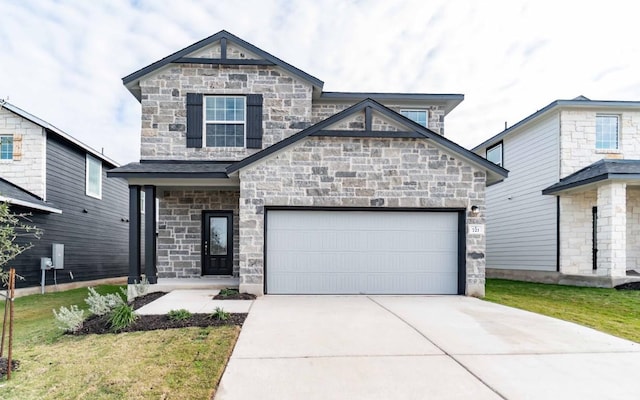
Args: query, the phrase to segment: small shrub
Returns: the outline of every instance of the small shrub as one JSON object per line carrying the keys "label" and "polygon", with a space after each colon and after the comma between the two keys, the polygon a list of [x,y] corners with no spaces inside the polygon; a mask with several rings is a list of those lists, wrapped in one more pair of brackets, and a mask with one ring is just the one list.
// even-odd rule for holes
{"label": "small shrub", "polygon": [[223,297],[233,296],[234,295],[239,294],[239,290],[234,288],[225,288],[220,290],[219,295]]}
{"label": "small shrub", "polygon": [[167,316],[170,320],[175,321],[183,321],[188,319],[192,317],[192,313],[185,309],[180,309],[178,310],[172,310],[167,313]]}
{"label": "small shrub", "polygon": [[217,320],[224,321],[228,320],[230,316],[229,312],[224,311],[222,307],[216,307],[215,311],[211,314],[211,317]]}
{"label": "small shrub", "polygon": [[63,306],[62,305],[57,313],[55,309],[52,310],[56,321],[56,324],[58,328],[67,332],[76,332],[82,328],[84,319],[84,310],[80,310],[77,305],[73,305],[68,308]]}
{"label": "small shrub", "polygon": [[91,313],[99,316],[107,314],[112,311],[116,307],[125,303],[123,299],[119,294],[113,293],[105,295],[100,295],[93,287],[89,287],[89,296],[85,300],[89,307],[89,310]]}
{"label": "small shrub", "polygon": [[138,296],[143,296],[148,293],[149,287],[149,282],[147,278],[143,276],[140,283],[136,282],[135,282],[133,286],[134,286],[135,295]]}
{"label": "small shrub", "polygon": [[137,319],[137,315],[133,310],[132,306],[124,303],[114,308],[109,318],[109,322],[110,326],[113,331],[119,331],[128,327]]}

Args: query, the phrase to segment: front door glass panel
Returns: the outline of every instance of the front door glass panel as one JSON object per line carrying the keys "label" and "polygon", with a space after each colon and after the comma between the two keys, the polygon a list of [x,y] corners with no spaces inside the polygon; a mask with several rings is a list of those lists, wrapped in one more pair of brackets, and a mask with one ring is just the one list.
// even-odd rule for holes
{"label": "front door glass panel", "polygon": [[210,255],[227,255],[227,218],[223,217],[210,217]]}

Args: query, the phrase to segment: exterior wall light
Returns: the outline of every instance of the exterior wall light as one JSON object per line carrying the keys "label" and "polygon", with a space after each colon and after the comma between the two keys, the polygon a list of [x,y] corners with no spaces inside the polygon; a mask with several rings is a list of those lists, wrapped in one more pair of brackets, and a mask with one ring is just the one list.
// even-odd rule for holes
{"label": "exterior wall light", "polygon": [[471,214],[475,216],[476,215],[479,213],[479,207],[475,205],[474,205],[472,206],[471,206],[470,210]]}

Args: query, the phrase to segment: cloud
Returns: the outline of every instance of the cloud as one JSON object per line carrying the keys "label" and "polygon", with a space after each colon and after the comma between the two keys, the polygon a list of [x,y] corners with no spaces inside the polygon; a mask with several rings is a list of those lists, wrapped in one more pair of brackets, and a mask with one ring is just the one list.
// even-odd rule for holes
{"label": "cloud", "polygon": [[465,101],[447,117],[446,136],[469,148],[503,129],[505,120],[514,123],[557,98],[572,98],[581,93],[593,99],[640,99],[640,42],[630,33],[635,24],[637,6],[632,2],[610,0],[606,5],[543,0],[495,1],[451,0],[361,1],[327,0],[308,2],[277,0],[224,2],[198,1],[113,0],[106,2],[71,0],[53,2],[0,0],[3,19],[0,25],[0,96],[53,124],[91,146],[124,163],[139,160],[140,105],[123,86],[120,78],[224,28],[325,82],[325,91],[376,91],[442,93],[465,93]]}

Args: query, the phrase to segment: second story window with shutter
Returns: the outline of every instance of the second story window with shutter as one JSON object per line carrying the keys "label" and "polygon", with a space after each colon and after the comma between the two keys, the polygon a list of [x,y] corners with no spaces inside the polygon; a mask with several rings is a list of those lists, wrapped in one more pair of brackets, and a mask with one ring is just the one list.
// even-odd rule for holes
{"label": "second story window with shutter", "polygon": [[244,147],[245,143],[245,131],[246,113],[245,98],[238,96],[206,96],[204,104],[205,110],[204,114],[205,122],[205,141],[204,145],[207,147]]}
{"label": "second story window with shutter", "polygon": [[262,145],[262,105],[263,97],[259,94],[251,94],[244,96],[229,96],[206,95],[195,93],[187,93],[187,147],[199,148],[204,147],[216,147],[255,148],[260,149]]}
{"label": "second story window with shutter", "polygon": [[14,146],[14,140],[13,135],[0,135],[0,160],[13,160]]}

